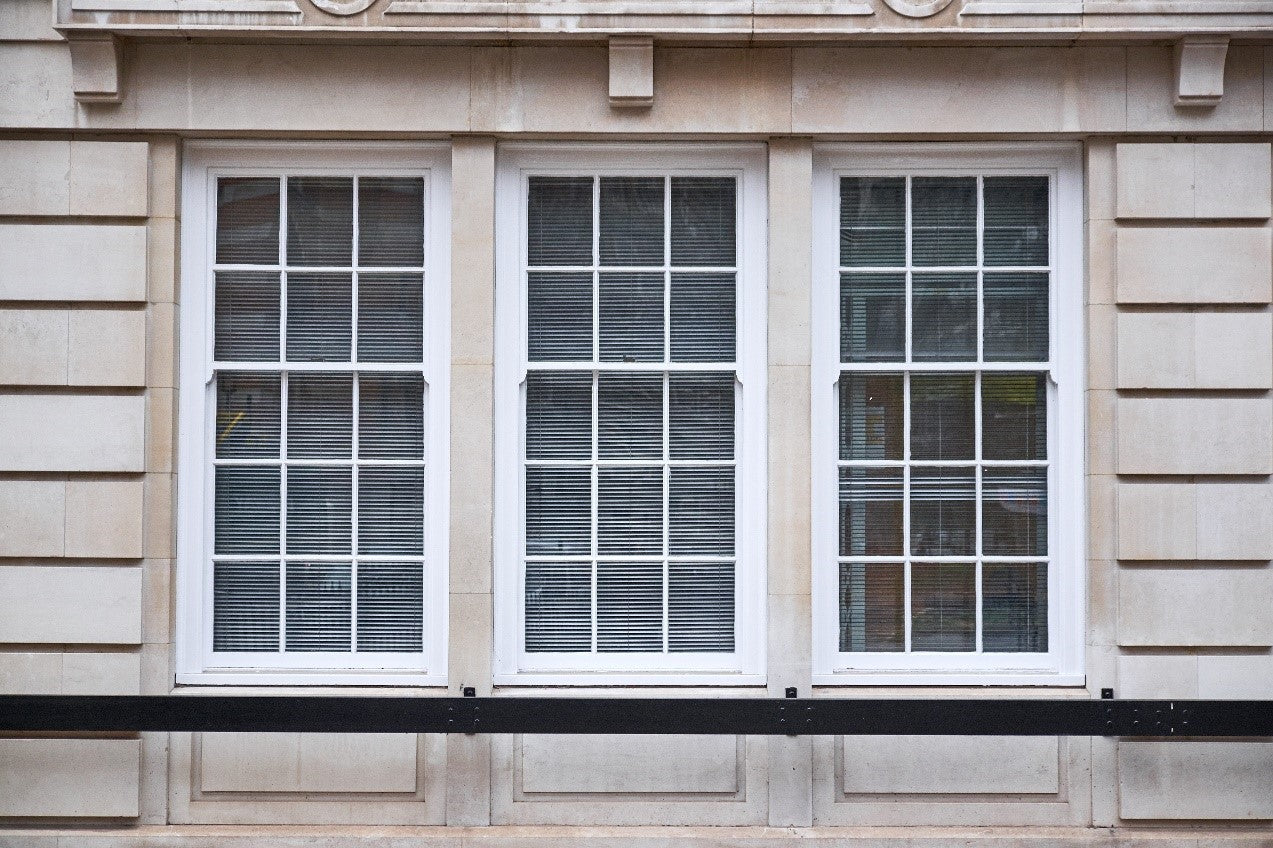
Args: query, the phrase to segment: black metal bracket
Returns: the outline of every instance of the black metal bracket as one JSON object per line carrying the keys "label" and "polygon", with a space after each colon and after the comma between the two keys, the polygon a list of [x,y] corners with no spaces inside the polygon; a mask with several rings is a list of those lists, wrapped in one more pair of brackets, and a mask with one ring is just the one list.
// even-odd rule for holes
{"label": "black metal bracket", "polygon": [[80,696],[0,695],[0,732],[122,732],[145,731],[652,734],[855,735],[1024,735],[1194,737],[1273,736],[1273,701],[1023,700],[960,699],[718,698],[410,697],[177,695],[159,696]]}

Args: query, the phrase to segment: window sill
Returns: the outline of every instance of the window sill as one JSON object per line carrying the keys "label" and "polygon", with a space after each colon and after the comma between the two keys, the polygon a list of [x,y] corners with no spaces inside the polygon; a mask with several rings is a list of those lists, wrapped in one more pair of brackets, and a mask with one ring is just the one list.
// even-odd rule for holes
{"label": "window sill", "polygon": [[177,673],[175,680],[177,687],[221,687],[225,686],[246,687],[296,687],[309,691],[317,687],[439,687],[447,685],[445,676],[418,672],[388,672],[328,671],[318,670],[306,672],[289,671],[285,672],[241,670],[243,671]]}
{"label": "window sill", "polygon": [[1010,672],[996,673],[974,672],[876,672],[872,671],[852,672],[847,671],[827,674],[813,674],[811,683],[816,687],[956,687],[980,688],[1001,686],[1008,687],[1030,687],[1067,688],[1082,687],[1086,685],[1086,677],[1082,674],[1063,674],[1051,672]]}
{"label": "window sill", "polygon": [[680,672],[625,672],[619,673],[597,672],[553,672],[549,673],[522,672],[516,673],[495,674],[492,684],[502,687],[611,687],[615,686],[634,687],[734,687],[763,686],[767,682],[763,674],[745,674],[734,672],[709,673],[699,672],[686,673]]}

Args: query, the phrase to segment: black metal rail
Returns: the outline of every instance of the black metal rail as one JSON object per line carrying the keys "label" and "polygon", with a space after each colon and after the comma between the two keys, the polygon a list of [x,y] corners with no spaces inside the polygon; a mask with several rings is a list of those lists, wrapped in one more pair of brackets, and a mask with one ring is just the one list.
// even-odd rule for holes
{"label": "black metal rail", "polygon": [[0,695],[0,732],[75,731],[194,731],[634,734],[877,735],[1027,735],[1195,737],[1273,736],[1273,701],[1024,700],[877,700],[871,699],[478,697],[218,696],[56,696]]}

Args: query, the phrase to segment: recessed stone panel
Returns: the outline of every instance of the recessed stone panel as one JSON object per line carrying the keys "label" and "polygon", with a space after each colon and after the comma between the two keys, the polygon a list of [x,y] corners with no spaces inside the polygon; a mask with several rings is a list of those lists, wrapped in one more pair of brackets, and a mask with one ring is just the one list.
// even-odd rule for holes
{"label": "recessed stone panel", "polygon": [[1058,738],[1052,737],[876,736],[843,736],[842,791],[851,794],[903,793],[908,794],[1056,794],[1060,787]]}
{"label": "recessed stone panel", "polygon": [[526,793],[594,794],[599,793],[733,793],[739,790],[738,740],[731,736],[649,736],[565,735],[525,735],[520,738],[521,790]]}
{"label": "recessed stone panel", "polygon": [[1190,819],[1251,820],[1273,818],[1273,744],[1256,742],[1202,741],[1129,741],[1119,742],[1118,758],[1119,810],[1123,819],[1186,820]]}

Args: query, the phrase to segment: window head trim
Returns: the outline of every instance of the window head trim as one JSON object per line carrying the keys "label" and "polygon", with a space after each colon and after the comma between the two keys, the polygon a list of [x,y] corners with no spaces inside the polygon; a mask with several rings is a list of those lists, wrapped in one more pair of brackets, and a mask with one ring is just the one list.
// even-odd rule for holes
{"label": "window head trim", "polygon": [[[1079,145],[1066,143],[1014,144],[971,144],[828,144],[815,146],[813,201],[814,240],[812,409],[813,555],[813,682],[817,685],[1012,685],[1082,686],[1086,587],[1085,410],[1085,325],[1082,170]],[[839,650],[837,444],[839,425],[836,397],[839,375],[856,371],[939,371],[952,367],[940,362],[840,363],[840,185],[840,176],[992,176],[1039,175],[1049,178],[1051,283],[1049,295],[1049,359],[1042,369],[1049,392],[1049,554],[1049,651],[1045,654],[941,652],[843,652]]]}
{"label": "window head trim", "polygon": [[[176,684],[277,686],[296,685],[438,685],[446,683],[448,474],[450,205],[449,147],[440,143],[257,142],[199,141],[184,144],[182,174],[180,357],[178,488],[176,584]],[[213,653],[211,568],[213,427],[212,415],[216,402],[212,343],[214,230],[217,178],[223,176],[408,176],[424,178],[424,221],[423,362],[412,371],[423,376],[425,389],[423,651],[397,654],[328,652],[267,653],[270,662],[254,663],[252,654]],[[401,369],[393,364],[342,362],[289,363],[284,370],[386,374]]]}

